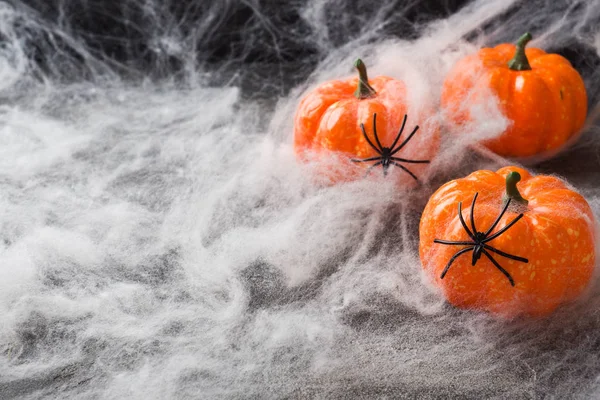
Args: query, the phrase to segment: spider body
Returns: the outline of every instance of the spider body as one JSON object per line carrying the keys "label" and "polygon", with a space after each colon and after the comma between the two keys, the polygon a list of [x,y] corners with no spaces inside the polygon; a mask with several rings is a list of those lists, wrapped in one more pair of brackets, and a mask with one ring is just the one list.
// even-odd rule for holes
{"label": "spider body", "polygon": [[514,278],[497,262],[489,252],[490,251],[507,258],[521,262],[528,263],[528,259],[506,253],[491,246],[488,243],[505,232],[523,217],[523,213],[519,215],[503,228],[494,234],[489,236],[492,230],[496,227],[508,208],[511,202],[510,198],[506,201],[503,209],[491,227],[485,232],[479,232],[476,228],[474,218],[474,209],[478,194],[479,193],[475,193],[471,206],[471,211],[470,215],[471,229],[467,226],[462,215],[462,201],[458,205],[458,215],[462,226],[472,241],[453,241],[434,239],[434,243],[446,245],[470,246],[460,250],[453,256],[452,256],[441,274],[440,278],[444,279],[454,261],[461,255],[470,251],[473,252],[471,265],[474,267],[483,254],[490,260],[499,271],[503,273],[510,282],[511,286],[515,286]]}
{"label": "spider body", "polygon": [[475,265],[480,258],[483,253],[484,247],[483,241],[485,238],[485,234],[482,232],[475,232],[474,237],[475,235],[474,241],[475,245],[473,249],[472,264],[472,266],[476,266]]}
{"label": "spider body", "polygon": [[386,177],[390,166],[395,166],[401,169],[407,173],[418,182],[417,176],[407,168],[399,163],[408,163],[423,164],[431,162],[428,160],[410,160],[394,156],[411,140],[419,128],[418,124],[405,140],[397,147],[396,146],[405,127],[408,115],[404,115],[403,123],[394,141],[390,147],[382,146],[376,128],[376,120],[377,114],[373,113],[373,133],[376,144],[373,143],[367,134],[363,122],[360,125],[363,135],[369,145],[379,156],[371,157],[364,159],[351,159],[352,162],[368,162],[377,161],[367,169],[366,175],[374,168],[380,165],[382,166],[383,174]]}

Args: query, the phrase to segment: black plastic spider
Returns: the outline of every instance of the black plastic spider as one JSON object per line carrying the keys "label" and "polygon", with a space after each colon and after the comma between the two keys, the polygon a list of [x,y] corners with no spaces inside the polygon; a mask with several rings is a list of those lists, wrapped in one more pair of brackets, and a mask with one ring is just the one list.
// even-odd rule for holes
{"label": "black plastic spider", "polygon": [[373,131],[377,146],[370,140],[365,130],[364,123],[360,125],[364,137],[367,142],[379,155],[377,156],[364,159],[351,159],[352,162],[364,162],[377,161],[376,163],[369,167],[366,173],[367,174],[375,167],[382,165],[384,177],[387,175],[388,168],[392,165],[398,167],[406,172],[417,181],[419,181],[415,174],[399,163],[401,162],[410,163],[429,163],[429,160],[412,160],[396,157],[393,156],[406,145],[418,130],[419,126],[417,125],[408,137],[396,148],[395,147],[404,129],[408,115],[405,115],[402,125],[393,144],[389,147],[383,147],[378,136],[376,128],[376,112],[373,115]]}
{"label": "black plastic spider", "polygon": [[503,228],[492,235],[488,236],[497,225],[508,208],[511,201],[510,197],[506,202],[502,211],[490,228],[485,233],[477,231],[474,219],[474,208],[478,193],[476,193],[473,199],[471,206],[470,220],[472,232],[465,222],[462,215],[462,202],[458,202],[458,213],[460,221],[464,229],[473,241],[450,241],[435,239],[434,243],[449,245],[464,245],[469,247],[460,250],[450,258],[440,277],[442,279],[444,278],[455,259],[461,255],[469,251],[473,251],[472,262],[473,267],[483,254],[506,276],[513,287],[515,286],[514,280],[511,276],[492,256],[489,252],[490,251],[507,258],[521,262],[528,263],[528,259],[503,252],[487,244],[489,242],[501,235],[523,217],[522,213]]}

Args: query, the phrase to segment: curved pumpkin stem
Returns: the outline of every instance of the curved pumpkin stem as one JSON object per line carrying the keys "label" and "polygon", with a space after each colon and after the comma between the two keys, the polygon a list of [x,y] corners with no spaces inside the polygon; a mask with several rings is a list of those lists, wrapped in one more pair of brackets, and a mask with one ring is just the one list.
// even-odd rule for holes
{"label": "curved pumpkin stem", "polygon": [[358,71],[359,75],[358,87],[353,95],[359,99],[363,99],[373,97],[377,92],[370,86],[368,82],[368,78],[366,66],[361,59],[357,59],[354,65]]}
{"label": "curved pumpkin stem", "polygon": [[508,67],[512,70],[520,71],[532,69],[525,53],[525,48],[528,42],[532,39],[532,35],[530,33],[526,33],[517,40],[516,46],[516,51],[514,56],[508,63]]}
{"label": "curved pumpkin stem", "polygon": [[521,195],[517,187],[517,183],[522,179],[519,173],[515,171],[511,171],[506,177],[506,192],[504,197],[506,201],[510,200],[518,203],[524,205],[528,205],[528,200],[524,199]]}

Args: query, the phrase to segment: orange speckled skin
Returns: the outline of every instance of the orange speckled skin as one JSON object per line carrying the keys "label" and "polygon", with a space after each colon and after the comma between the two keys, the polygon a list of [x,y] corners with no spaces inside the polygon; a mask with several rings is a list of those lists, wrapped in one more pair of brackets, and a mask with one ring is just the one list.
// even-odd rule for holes
{"label": "orange speckled skin", "polygon": [[583,79],[567,60],[558,54],[548,54],[539,48],[527,48],[525,52],[532,70],[515,71],[508,68],[508,63],[514,55],[516,46],[512,44],[501,44],[493,48],[483,48],[477,53],[460,60],[446,78],[442,89],[441,104],[451,120],[458,125],[470,119],[469,108],[478,102],[490,91],[497,96],[502,113],[512,122],[507,129],[498,137],[482,143],[496,154],[509,157],[524,158],[536,155],[555,152],[581,130],[586,118],[587,110],[587,97]]}
{"label": "orange speckled skin", "polygon": [[[351,163],[350,158],[365,158],[377,156],[376,152],[371,148],[363,136],[360,124],[363,123],[371,141],[376,144],[373,132],[373,113],[377,114],[376,127],[382,146],[391,146],[402,124],[404,116],[407,112],[405,84],[399,80],[384,76],[379,76],[369,80],[369,84],[377,92],[373,97],[359,99],[354,96],[358,83],[358,77],[326,82],[316,88],[302,99],[296,113],[294,127],[294,147],[296,155],[303,161],[308,151],[330,157],[333,151],[341,156],[342,167],[335,171],[323,171],[334,182],[360,178],[364,176],[365,169],[373,163]],[[420,129],[408,144],[394,156],[415,159],[431,159],[437,151],[438,145],[437,128],[433,128],[437,135],[425,136],[428,140],[423,139],[429,129],[420,116],[409,114],[399,143],[408,136],[416,125],[420,125]],[[427,167],[423,164],[405,165],[418,176]],[[398,176],[411,180],[405,173],[399,171]],[[427,116],[434,115],[431,111]]]}
{"label": "orange speckled skin", "polygon": [[[574,300],[584,291],[592,276],[595,264],[595,222],[590,206],[580,194],[568,189],[560,179],[550,176],[533,176],[522,168],[506,167],[495,172],[483,170],[477,171],[464,178],[448,182],[433,194],[423,212],[420,224],[420,256],[424,270],[442,290],[450,303],[459,307],[485,310],[506,317],[521,315],[542,316],[551,313],[562,303]],[[472,252],[458,256],[442,280],[440,276],[451,257],[459,250],[468,246],[450,246],[434,243],[434,239],[457,241],[470,240],[458,219],[458,202],[463,203],[463,217],[468,224],[473,196],[478,192],[474,215],[477,230],[485,232],[493,223],[502,210],[506,175],[513,170],[519,172],[523,179],[517,186],[523,197],[530,201],[527,206],[510,207],[492,233],[501,229],[523,211],[524,217],[502,234],[488,243],[499,250],[529,259],[528,264],[493,254],[497,262],[512,275],[515,286],[483,255],[474,266],[470,265]]]}

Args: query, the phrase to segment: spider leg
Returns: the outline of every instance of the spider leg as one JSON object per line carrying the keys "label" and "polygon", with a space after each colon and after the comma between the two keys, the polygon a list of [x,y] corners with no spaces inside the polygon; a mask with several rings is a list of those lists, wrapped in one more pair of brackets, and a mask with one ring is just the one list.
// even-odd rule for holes
{"label": "spider leg", "polygon": [[476,192],[472,201],[471,207],[470,218],[471,226],[473,230],[473,233],[476,233],[477,231],[475,224],[474,217],[474,208],[476,200],[478,196],[478,192]]}
{"label": "spider leg", "polygon": [[505,204],[502,211],[501,212],[495,221],[489,229],[485,232],[485,234],[486,238],[497,225],[506,211],[511,202],[511,198],[508,198],[508,200]]}
{"label": "spider leg", "polygon": [[516,256],[506,253],[486,244],[483,244],[484,248],[491,251],[496,253],[502,256],[513,260],[520,261],[526,263],[528,263],[528,259],[522,257]]}
{"label": "spider leg", "polygon": [[354,162],[366,162],[379,160],[382,158],[379,156],[375,157],[373,157],[365,159],[358,159],[352,158],[351,161]]}
{"label": "spider leg", "polygon": [[380,150],[383,150],[383,147],[380,142],[377,132],[376,127],[376,113],[374,113],[373,116],[373,128],[374,136],[376,140],[377,145],[378,145]]}
{"label": "spider leg", "polygon": [[393,155],[403,148],[410,140],[412,138],[419,128],[418,124],[411,133],[400,145],[400,146],[391,152],[391,155]]}
{"label": "spider leg", "polygon": [[469,247],[471,248],[466,248],[459,251],[452,256],[447,264],[444,269],[441,275],[440,274],[440,279],[444,279],[444,278],[455,259],[460,256],[460,255],[473,250],[473,247]]}
{"label": "spider leg", "polygon": [[462,202],[459,202],[458,205],[458,213],[459,219],[463,227],[469,236],[470,237],[475,241],[475,237],[473,233],[470,230],[464,220],[462,214]]}
{"label": "spider leg", "polygon": [[390,162],[390,165],[393,165],[400,168],[406,172],[418,182],[420,182],[419,181],[416,175],[409,170],[405,167],[400,164],[399,164],[395,162]]}
{"label": "spider leg", "polygon": [[384,163],[382,162],[384,161],[380,161],[370,166],[365,173],[365,176],[367,176],[373,168],[374,168]]}
{"label": "spider leg", "polygon": [[402,125],[390,149],[394,149],[405,127],[405,126],[407,119],[407,114],[404,115],[404,116]]}
{"label": "spider leg", "polygon": [[430,163],[430,160],[412,160],[395,157],[390,157],[390,160],[401,162],[412,163]]}
{"label": "spider leg", "polygon": [[494,239],[503,233],[511,227],[519,220],[523,217],[524,214],[520,214],[520,215],[516,217],[516,218],[503,228],[502,229],[491,236],[487,238],[481,242],[486,243]]}
{"label": "spider leg", "polygon": [[434,243],[442,244],[447,245],[474,245],[474,243],[473,242],[459,241],[451,241],[436,239],[434,239]]}
{"label": "spider leg", "polygon": [[365,130],[364,124],[361,123],[360,126],[364,137],[367,142],[377,153],[381,155],[382,154],[380,149],[379,149],[372,143],[367,134]]}
{"label": "spider leg", "polygon": [[514,280],[513,279],[509,273],[498,263],[496,261],[484,248],[482,251],[499,270],[506,276],[513,287],[515,286]]}

